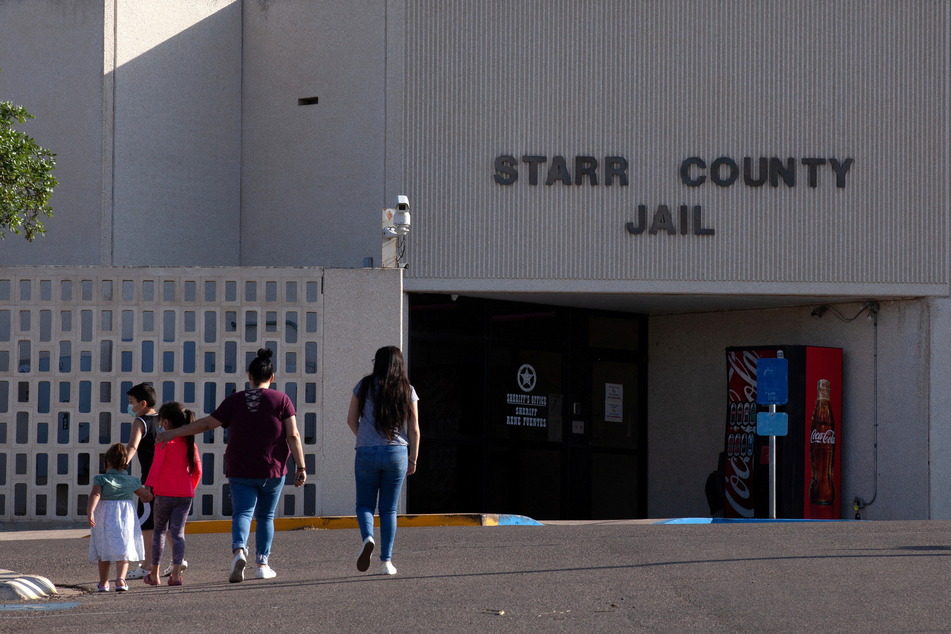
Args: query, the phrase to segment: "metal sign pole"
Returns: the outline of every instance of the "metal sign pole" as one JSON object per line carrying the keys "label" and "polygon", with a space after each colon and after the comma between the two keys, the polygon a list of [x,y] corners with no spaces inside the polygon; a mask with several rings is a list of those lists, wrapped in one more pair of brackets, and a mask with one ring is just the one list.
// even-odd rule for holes
{"label": "metal sign pole", "polygon": [[757,404],[768,405],[768,412],[758,412],[756,434],[762,436],[769,436],[769,519],[777,519],[777,460],[776,437],[788,435],[788,417],[786,413],[777,413],[777,405],[788,403],[788,362],[782,355],[782,350],[778,350],[776,358],[762,358],[757,361]]}
{"label": "metal sign pole", "polygon": [[[770,485],[770,494],[769,498],[770,514],[770,519],[777,519],[777,497],[776,492],[777,482],[776,435],[770,435],[769,438]],[[769,409],[771,414],[775,414],[778,407],[774,404],[770,404]]]}

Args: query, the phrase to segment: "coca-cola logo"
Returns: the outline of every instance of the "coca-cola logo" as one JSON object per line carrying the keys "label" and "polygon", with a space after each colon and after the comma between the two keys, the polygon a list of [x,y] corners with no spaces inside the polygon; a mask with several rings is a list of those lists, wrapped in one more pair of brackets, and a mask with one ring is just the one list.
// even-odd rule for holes
{"label": "coca-cola logo", "polygon": [[759,350],[749,350],[729,351],[728,356],[728,401],[733,402],[752,402],[756,400],[757,373],[757,361],[762,358],[776,358],[778,351],[774,349],[763,349]]}
{"label": "coca-cola logo", "polygon": [[752,493],[748,485],[752,469],[752,458],[733,456],[727,463],[727,471],[725,497],[727,502],[739,518],[752,518],[754,514],[753,508]]}
{"label": "coca-cola logo", "polygon": [[728,397],[730,401],[738,401],[743,402],[755,399],[756,373],[756,362],[760,357],[757,351],[748,351],[732,352],[728,355]]}
{"label": "coca-cola logo", "polygon": [[835,432],[833,429],[829,429],[823,432],[820,432],[816,430],[812,430],[810,438],[810,442],[813,444],[825,444],[834,445],[836,442]]}

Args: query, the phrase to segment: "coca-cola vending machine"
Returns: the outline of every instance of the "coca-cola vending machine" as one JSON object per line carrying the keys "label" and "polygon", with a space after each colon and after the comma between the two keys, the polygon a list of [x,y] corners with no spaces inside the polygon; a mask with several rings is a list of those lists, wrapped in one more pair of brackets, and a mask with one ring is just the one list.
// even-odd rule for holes
{"label": "coca-cola vending machine", "polygon": [[842,350],[838,348],[803,346],[753,346],[727,348],[728,382],[725,445],[726,457],[724,518],[769,518],[769,437],[756,436],[756,414],[767,407],[756,403],[757,361],[762,358],[786,358],[789,370],[788,403],[776,407],[788,415],[788,435],[777,437],[776,500],[777,518],[838,519],[841,513],[842,401]]}

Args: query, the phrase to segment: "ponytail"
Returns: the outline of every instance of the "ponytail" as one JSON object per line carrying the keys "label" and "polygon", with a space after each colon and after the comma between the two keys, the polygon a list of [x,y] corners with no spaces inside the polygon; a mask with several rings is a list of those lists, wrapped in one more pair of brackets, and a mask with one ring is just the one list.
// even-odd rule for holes
{"label": "ponytail", "polygon": [[[160,420],[165,421],[170,429],[181,427],[192,423],[195,419],[194,412],[184,407],[181,403],[175,402],[167,402],[160,407],[158,414]],[[189,435],[180,437],[185,441],[189,473],[194,473],[197,468],[197,460],[196,456],[197,452],[195,440],[193,435]]]}

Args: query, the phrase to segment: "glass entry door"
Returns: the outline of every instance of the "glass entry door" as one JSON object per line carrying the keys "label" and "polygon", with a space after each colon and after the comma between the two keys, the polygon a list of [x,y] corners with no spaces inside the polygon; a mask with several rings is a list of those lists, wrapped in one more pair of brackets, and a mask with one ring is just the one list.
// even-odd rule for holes
{"label": "glass entry door", "polygon": [[630,361],[601,359],[592,361],[590,375],[591,423],[588,445],[590,468],[590,516],[594,519],[637,517],[641,515],[643,504],[641,474],[642,462],[641,458],[644,421],[639,408],[639,368],[637,363]]}
{"label": "glass entry door", "polygon": [[645,374],[643,350],[645,320],[639,316],[565,308],[433,295],[410,296],[410,377],[420,396],[420,416],[423,441],[418,471],[407,484],[409,513],[474,512],[520,514],[539,519],[631,518],[644,516]]}

